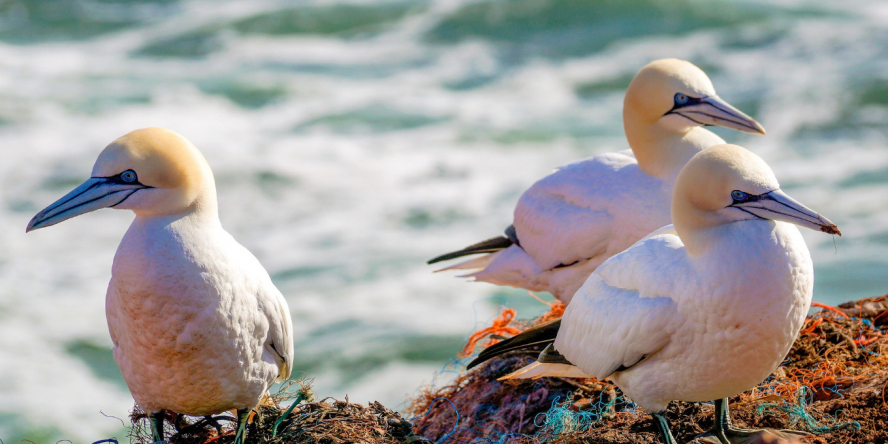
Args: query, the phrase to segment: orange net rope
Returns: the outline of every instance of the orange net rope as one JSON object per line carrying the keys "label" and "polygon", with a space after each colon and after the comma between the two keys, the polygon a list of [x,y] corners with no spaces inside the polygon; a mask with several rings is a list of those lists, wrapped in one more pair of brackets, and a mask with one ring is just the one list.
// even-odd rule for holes
{"label": "orange net rope", "polygon": [[[482,346],[485,348],[497,343],[502,339],[520,334],[525,329],[512,324],[516,315],[516,310],[511,308],[501,307],[501,312],[492,322],[490,326],[474,333],[469,337],[466,344],[458,356],[465,357],[472,355],[479,342],[488,337],[487,342]],[[563,302],[557,300],[552,302],[544,301],[531,292],[527,292],[533,297],[542,303],[550,307],[549,311],[538,318],[532,324],[537,325],[562,317],[566,306]]]}
{"label": "orange net rope", "polygon": [[872,321],[858,316],[869,302],[875,303],[884,300],[886,296],[860,301],[858,307],[835,307],[815,302],[811,305],[823,310],[808,316],[786,361],[769,380],[750,392],[740,396],[749,399],[758,399],[778,397],[787,400],[793,400],[804,386],[810,388],[815,400],[834,398],[858,382],[886,373],[888,361],[888,338],[884,327],[876,323],[884,313],[879,314]]}
{"label": "orange net rope", "polygon": [[561,318],[563,315],[566,308],[566,304],[559,300],[548,302],[542,300],[532,292],[527,292],[539,301],[549,306],[550,310],[535,320],[533,325],[538,325],[552,320]]}
{"label": "orange net rope", "polygon": [[505,334],[513,336],[521,333],[522,330],[508,325],[513,321],[516,314],[516,310],[511,308],[503,307],[502,308],[499,316],[493,320],[491,326],[476,332],[470,336],[460,355],[462,357],[470,356],[473,352],[478,342],[491,334],[495,337],[489,338],[484,347],[488,347],[498,342],[497,336],[501,336]]}

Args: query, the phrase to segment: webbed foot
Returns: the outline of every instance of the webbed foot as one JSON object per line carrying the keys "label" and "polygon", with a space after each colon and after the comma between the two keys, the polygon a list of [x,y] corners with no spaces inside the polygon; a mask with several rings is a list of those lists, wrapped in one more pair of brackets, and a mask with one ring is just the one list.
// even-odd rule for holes
{"label": "webbed foot", "polygon": [[715,400],[715,423],[712,430],[696,437],[691,443],[710,444],[790,444],[801,443],[799,437],[810,435],[810,433],[794,430],[752,429],[741,428],[733,426],[731,422],[727,399]]}
{"label": "webbed foot", "polygon": [[711,431],[698,436],[689,444],[801,444],[800,436],[808,435],[808,433],[794,430],[750,429],[743,429],[737,428],[733,430],[727,430],[718,435],[716,431]]}
{"label": "webbed foot", "polygon": [[251,413],[251,409],[237,409],[237,418],[238,420],[237,431],[234,444],[245,444],[245,437],[247,421]]}

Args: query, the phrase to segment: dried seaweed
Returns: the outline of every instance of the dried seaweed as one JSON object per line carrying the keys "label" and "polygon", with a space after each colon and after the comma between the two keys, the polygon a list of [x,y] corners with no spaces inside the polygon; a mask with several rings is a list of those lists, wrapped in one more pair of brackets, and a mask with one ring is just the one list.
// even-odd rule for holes
{"label": "dried seaweed", "polygon": [[[300,444],[304,443],[323,444],[357,443],[392,444],[424,443],[428,441],[412,434],[412,424],[400,415],[376,402],[372,402],[367,406],[349,402],[348,397],[343,401],[328,398],[315,402],[311,401],[310,380],[300,380],[288,384],[256,409],[247,428],[246,444]],[[167,411],[165,424],[168,440],[176,444],[229,444],[234,442],[236,421],[232,415],[218,415],[211,418],[180,415]],[[152,443],[147,415],[136,408],[132,414],[131,443],[146,444]],[[292,409],[281,408],[280,405],[292,400]]]}
{"label": "dried seaweed", "polygon": [[[461,374],[447,386],[422,390],[406,413],[415,416],[411,421],[375,402],[365,406],[329,398],[311,402],[310,381],[298,381],[286,386],[259,407],[248,425],[247,444],[324,443],[509,443],[518,444],[553,443],[618,444],[659,442],[653,421],[608,381],[547,378],[499,382],[495,380],[531,362],[541,349],[514,351]],[[732,418],[738,426],[760,428],[793,428],[821,433],[802,440],[813,443],[888,443],[888,402],[884,391],[888,388],[888,295],[833,307],[818,305],[821,310],[808,317],[798,338],[781,367],[762,384],[731,399]],[[167,436],[176,444],[228,444],[234,441],[234,417],[226,414],[210,418],[192,417],[166,412]],[[666,412],[678,440],[684,443],[713,426],[712,404],[673,402]],[[560,315],[563,307],[554,303],[550,312],[534,321],[515,320],[515,312],[505,312],[482,334],[472,335],[468,351],[481,341],[487,346],[504,337]],[[131,443],[151,443],[147,415],[135,409],[132,415]],[[281,408],[290,403],[292,410]]]}
{"label": "dried seaweed", "polygon": [[[884,391],[888,386],[888,304],[887,295],[832,307],[814,304],[822,310],[808,316],[798,338],[781,367],[759,386],[731,399],[732,418],[738,426],[760,428],[795,428],[821,434],[804,438],[806,442],[888,443],[888,407]],[[416,432],[434,441],[447,437],[447,442],[508,443],[585,443],[590,444],[659,443],[652,417],[641,412],[608,381],[549,378],[499,382],[495,380],[531,362],[540,349],[510,352],[463,374],[448,386],[423,391],[413,401],[409,413],[429,412],[414,421]],[[713,408],[711,404],[673,402],[667,412],[678,442],[686,442],[713,426]],[[496,323],[499,332],[513,327],[522,330],[538,322]],[[484,338],[472,336],[476,343]],[[450,400],[452,404],[441,403],[442,399]]]}

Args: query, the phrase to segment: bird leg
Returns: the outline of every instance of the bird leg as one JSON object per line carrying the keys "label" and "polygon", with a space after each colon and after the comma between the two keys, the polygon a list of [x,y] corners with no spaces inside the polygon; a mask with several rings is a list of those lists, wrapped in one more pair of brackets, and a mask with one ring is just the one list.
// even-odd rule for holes
{"label": "bird leg", "polygon": [[652,415],[658,428],[663,444],[677,444],[677,443],[671,432],[668,422],[665,416],[665,410],[660,412],[652,413]]}
{"label": "bird leg", "polygon": [[735,427],[732,423],[728,406],[728,398],[717,400],[714,401],[715,407],[715,420],[713,428],[711,431],[697,437],[694,442],[718,444],[741,444],[749,442],[759,442],[758,437],[766,434],[770,434],[777,438],[783,440],[778,442],[798,442],[791,435],[802,436],[810,434],[802,431],[790,430],[750,429]]}
{"label": "bird leg", "polygon": [[159,411],[151,414],[150,419],[152,434],[155,443],[159,442],[162,443],[164,442],[163,432],[164,430],[163,426],[164,418],[164,410]]}
{"label": "bird leg", "polygon": [[616,399],[617,397],[614,385],[607,385],[605,390],[608,395],[609,402],[608,400],[607,408],[603,415],[604,418],[613,418],[616,414]]}
{"label": "bird leg", "polygon": [[234,444],[245,444],[245,436],[247,421],[252,409],[246,408],[248,409],[237,409],[237,430]]}
{"label": "bird leg", "polygon": [[205,415],[203,421],[204,421],[214,427],[217,432],[217,433],[221,435],[222,431],[222,427],[221,426],[218,422],[218,420],[211,415]]}

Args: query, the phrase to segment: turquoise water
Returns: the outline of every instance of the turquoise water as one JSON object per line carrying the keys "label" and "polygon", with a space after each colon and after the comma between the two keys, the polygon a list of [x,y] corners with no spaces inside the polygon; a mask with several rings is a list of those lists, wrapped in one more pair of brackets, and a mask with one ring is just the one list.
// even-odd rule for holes
{"label": "turquoise water", "polygon": [[830,303],[888,292],[888,7],[877,1],[859,1],[844,9],[833,2],[783,2],[612,0],[593,2],[563,0],[367,2],[30,0],[0,2],[0,300],[0,440],[50,442],[65,438],[83,442],[126,434],[113,416],[124,417],[133,404],[109,351],[103,297],[114,250],[132,216],[125,212],[104,210],[26,235],[23,229],[33,214],[86,178],[97,153],[108,142],[132,129],[159,124],[183,133],[201,148],[216,173],[223,225],[261,259],[290,303],[297,333],[297,369],[313,377],[318,394],[398,406],[421,384],[447,381],[454,373],[440,372],[475,328],[487,323],[504,301],[528,318],[546,309],[522,291],[466,282],[423,265],[426,258],[501,233],[522,190],[557,166],[597,153],[625,149],[621,123],[622,92],[640,66],[659,57],[690,59],[709,73],[720,95],[761,122],[769,132],[766,138],[717,130],[726,140],[748,146],[770,163],[787,192],[837,222],[845,235],[836,239],[806,230],[816,269],[815,299]]}

